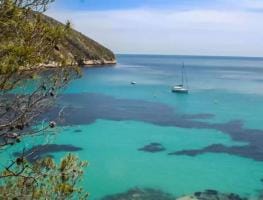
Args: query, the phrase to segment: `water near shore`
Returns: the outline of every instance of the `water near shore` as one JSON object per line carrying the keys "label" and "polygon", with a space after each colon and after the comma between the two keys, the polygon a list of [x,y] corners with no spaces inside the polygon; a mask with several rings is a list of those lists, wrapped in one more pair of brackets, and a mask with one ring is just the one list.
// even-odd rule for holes
{"label": "water near shore", "polygon": [[[73,82],[61,97],[58,103],[59,108],[65,106],[65,120],[63,126],[59,127],[60,133],[52,137],[55,145],[73,145],[81,159],[87,159],[90,163],[85,178],[85,188],[90,192],[92,200],[99,199],[106,195],[123,192],[135,187],[159,189],[178,196],[208,189],[212,189],[227,193],[233,192],[243,196],[252,197],[257,196],[263,188],[262,180],[263,176],[263,84],[263,58],[204,57],[178,56],[152,56],[118,55],[118,64],[114,67],[90,68],[84,69],[82,78]],[[181,63],[185,62],[190,91],[189,95],[179,95],[170,92],[171,86],[180,81]],[[51,152],[58,160],[65,152]],[[30,143],[43,143],[42,138],[36,139]],[[130,81],[136,81],[137,85],[131,85]],[[22,142],[16,151],[24,146]]]}

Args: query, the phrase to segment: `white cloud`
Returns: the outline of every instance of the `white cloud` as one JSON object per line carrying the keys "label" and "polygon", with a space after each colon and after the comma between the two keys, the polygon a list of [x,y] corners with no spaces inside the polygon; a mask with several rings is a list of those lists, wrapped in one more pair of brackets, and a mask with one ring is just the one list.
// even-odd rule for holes
{"label": "white cloud", "polygon": [[[166,54],[229,55],[263,56],[263,26],[260,25],[263,20],[263,14],[256,12],[252,12],[241,10],[230,11],[230,10],[201,9],[191,10],[182,10],[164,9],[160,10],[154,9],[135,9],[131,10],[86,11],[57,11],[50,10],[47,14],[61,21],[71,20],[75,28],[80,31],[105,45],[118,53],[157,53]],[[248,8],[250,4],[246,3],[251,1],[242,0],[242,6]]]}
{"label": "white cloud", "polygon": [[244,8],[250,9],[254,9],[258,10],[259,9],[263,9],[263,1],[261,0],[242,0],[239,2],[235,2],[238,4],[239,4]]}

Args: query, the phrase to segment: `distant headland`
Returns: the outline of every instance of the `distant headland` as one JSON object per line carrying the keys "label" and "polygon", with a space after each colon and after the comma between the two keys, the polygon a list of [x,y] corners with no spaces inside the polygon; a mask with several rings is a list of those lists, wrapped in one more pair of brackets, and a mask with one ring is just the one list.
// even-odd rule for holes
{"label": "distant headland", "polygon": [[[67,65],[95,66],[96,65],[112,65],[117,63],[116,58],[113,52],[109,49],[100,44],[81,33],[73,29],[72,28],[61,43],[56,46],[54,54],[54,61],[51,61],[48,63],[43,64],[43,66],[50,67],[56,67],[56,57],[61,57],[66,58]],[[65,25],[52,18],[42,14],[44,20],[51,26],[61,25],[65,27]]]}

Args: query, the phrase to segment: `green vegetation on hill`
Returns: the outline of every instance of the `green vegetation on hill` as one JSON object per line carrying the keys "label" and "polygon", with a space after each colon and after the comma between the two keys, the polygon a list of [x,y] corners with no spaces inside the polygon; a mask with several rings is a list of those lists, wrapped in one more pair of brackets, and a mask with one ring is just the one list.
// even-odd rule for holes
{"label": "green vegetation on hill", "polygon": [[[61,43],[57,45],[56,50],[59,55],[66,59],[68,63],[89,64],[112,64],[116,62],[114,53],[110,50],[95,41],[91,39],[79,32],[73,29],[70,29],[70,30],[66,36],[61,42]],[[59,26],[57,25],[66,26],[52,18],[45,15],[43,15],[43,19],[52,26]]]}

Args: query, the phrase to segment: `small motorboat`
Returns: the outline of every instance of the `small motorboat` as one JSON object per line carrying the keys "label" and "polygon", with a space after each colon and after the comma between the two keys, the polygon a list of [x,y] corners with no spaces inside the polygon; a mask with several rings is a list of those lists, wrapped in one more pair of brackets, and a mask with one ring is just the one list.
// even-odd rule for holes
{"label": "small motorboat", "polygon": [[135,81],[131,81],[131,85],[136,85],[137,83]]}

